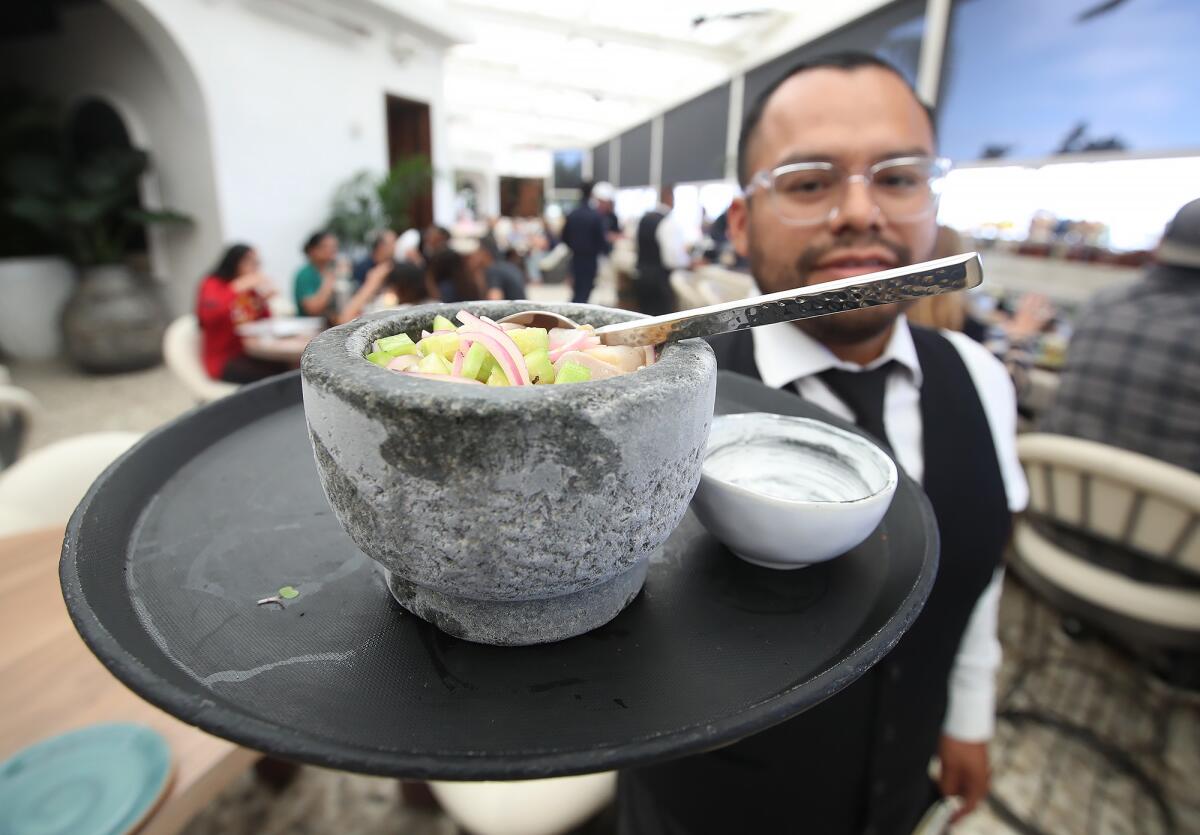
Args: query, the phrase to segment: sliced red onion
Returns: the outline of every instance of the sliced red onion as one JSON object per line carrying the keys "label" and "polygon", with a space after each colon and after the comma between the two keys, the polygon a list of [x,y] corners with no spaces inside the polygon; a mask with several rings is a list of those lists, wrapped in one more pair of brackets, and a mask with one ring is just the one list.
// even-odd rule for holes
{"label": "sliced red onion", "polygon": [[481,341],[501,366],[512,385],[532,385],[524,358],[519,348],[507,333],[497,326],[484,321],[465,310],[458,312],[457,318],[463,323],[464,327],[459,333],[464,339],[480,337],[477,341]]}
{"label": "sliced red onion", "polygon": [[508,331],[522,329],[525,327],[514,322],[501,322],[496,325],[503,330]]}
{"label": "sliced red onion", "polygon": [[398,356],[392,359],[386,367],[390,370],[399,371],[404,371],[419,364],[420,359],[416,355],[410,354]]}
{"label": "sliced red onion", "polygon": [[414,371],[405,371],[401,372],[407,376],[419,378],[436,380],[448,382],[479,385],[483,385],[479,381],[465,377],[455,377],[450,375],[436,374]]}
{"label": "sliced red onion", "polygon": [[422,340],[432,336],[432,333],[427,330],[422,330],[421,334],[421,338]]}
{"label": "sliced red onion", "polygon": [[554,350],[574,340],[577,336],[577,331],[570,329],[557,327],[550,330],[548,334],[549,344],[549,349]]}
{"label": "sliced red onion", "polygon": [[482,344],[495,359],[509,381],[511,385],[531,385],[527,367],[524,362],[524,358],[517,352],[519,360],[514,358],[513,352],[508,349],[492,334],[474,330],[468,329],[461,333],[464,346],[468,347],[475,342]]}
{"label": "sliced red onion", "polygon": [[[568,352],[584,350],[588,345],[588,340],[596,339],[586,332],[581,331],[574,339],[549,352],[549,357],[551,362],[555,362],[564,354]],[[595,340],[599,345],[599,339]]]}
{"label": "sliced red onion", "polygon": [[458,377],[462,375],[462,369],[465,359],[465,355],[464,350],[460,347],[455,356],[452,368],[452,376]]}

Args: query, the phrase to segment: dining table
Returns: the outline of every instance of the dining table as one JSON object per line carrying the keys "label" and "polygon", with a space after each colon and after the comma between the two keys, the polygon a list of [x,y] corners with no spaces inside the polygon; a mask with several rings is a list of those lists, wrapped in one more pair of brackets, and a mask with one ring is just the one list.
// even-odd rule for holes
{"label": "dining table", "polygon": [[65,531],[59,527],[0,538],[0,702],[0,762],[37,741],[98,723],[129,722],[146,725],[164,736],[173,756],[174,778],[169,790],[138,832],[142,835],[170,835],[179,831],[232,780],[246,771],[261,755],[257,752],[211,735],[174,718],[140,698],[118,681],[84,644],[67,613],[59,581],[59,556]]}

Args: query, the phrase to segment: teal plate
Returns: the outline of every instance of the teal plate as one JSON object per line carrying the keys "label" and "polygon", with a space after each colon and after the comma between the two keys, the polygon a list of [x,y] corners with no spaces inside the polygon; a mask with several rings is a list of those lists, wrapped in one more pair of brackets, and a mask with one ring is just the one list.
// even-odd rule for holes
{"label": "teal plate", "polygon": [[0,765],[0,835],[120,835],[134,829],[150,812],[167,789],[172,773],[171,751],[163,736],[142,725],[121,723],[94,725],[45,740],[24,749]]}

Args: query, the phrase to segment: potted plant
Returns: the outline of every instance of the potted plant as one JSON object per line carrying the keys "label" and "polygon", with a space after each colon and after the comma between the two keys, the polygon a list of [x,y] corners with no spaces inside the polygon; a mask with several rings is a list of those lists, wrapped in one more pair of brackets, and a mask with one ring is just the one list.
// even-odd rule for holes
{"label": "potted plant", "polygon": [[59,247],[79,269],[79,279],[62,312],[63,347],[75,363],[85,370],[97,372],[126,371],[149,367],[161,361],[161,341],[169,316],[156,288],[145,271],[133,269],[129,262],[131,240],[138,231],[150,224],[187,222],[188,218],[172,210],[147,211],[140,206],[137,187],[150,162],[145,151],[130,147],[106,147],[83,152],[71,147],[66,131],[60,130],[55,143],[9,156],[1,173],[9,196],[4,205],[7,214],[36,229]]}
{"label": "potted plant", "polygon": [[412,203],[431,188],[434,172],[427,158],[419,155],[400,158],[385,176],[380,178],[367,171],[360,171],[335,190],[331,214],[325,226],[339,239],[342,245],[357,255],[362,253],[372,232],[385,228],[400,232],[410,227]]}
{"label": "potted plant", "polygon": [[[54,241],[36,226],[0,209],[0,354],[19,360],[46,360],[59,354],[62,342],[58,325],[60,313],[74,285],[74,270]],[[4,163],[25,153],[53,145],[57,140],[57,109],[54,103],[37,98],[27,91],[15,88],[0,89],[0,160]],[[0,207],[6,206],[16,193],[0,177]]]}

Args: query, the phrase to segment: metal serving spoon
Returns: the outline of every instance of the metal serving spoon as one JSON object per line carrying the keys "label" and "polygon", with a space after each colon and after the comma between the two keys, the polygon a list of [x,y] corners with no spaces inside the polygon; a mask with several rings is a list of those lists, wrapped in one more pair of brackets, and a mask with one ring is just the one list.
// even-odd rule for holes
{"label": "metal serving spoon", "polygon": [[[982,267],[978,253],[965,254],[754,297],[655,317],[638,319],[597,328],[594,333],[606,345],[647,346],[696,337],[705,337],[762,325],[791,321],[855,309],[887,304],[971,288],[982,283]],[[543,327],[578,327],[571,319],[546,311],[524,311],[499,320]]]}

